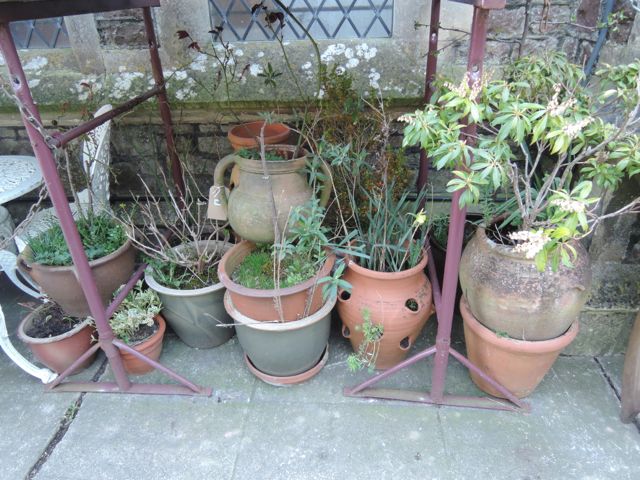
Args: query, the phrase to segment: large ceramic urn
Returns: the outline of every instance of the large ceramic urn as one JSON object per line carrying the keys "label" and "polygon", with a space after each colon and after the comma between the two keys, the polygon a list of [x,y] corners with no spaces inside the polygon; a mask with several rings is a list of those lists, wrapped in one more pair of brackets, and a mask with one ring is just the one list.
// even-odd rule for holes
{"label": "large ceramic urn", "polygon": [[[286,159],[280,160],[267,160],[268,175],[265,176],[262,161],[244,158],[236,154],[227,155],[217,165],[214,174],[214,184],[220,187],[224,186],[225,172],[236,164],[239,172],[237,182],[227,200],[227,213],[229,222],[234,231],[241,237],[256,243],[271,243],[275,241],[271,190],[275,201],[279,230],[284,233],[289,215],[292,209],[305,204],[312,197],[313,192],[307,178],[306,169],[308,153],[301,149],[287,145],[277,145],[266,147],[271,151],[275,151]],[[322,161],[321,166],[325,177],[320,200],[320,206],[326,206],[331,192],[330,181],[331,176],[328,168]]]}

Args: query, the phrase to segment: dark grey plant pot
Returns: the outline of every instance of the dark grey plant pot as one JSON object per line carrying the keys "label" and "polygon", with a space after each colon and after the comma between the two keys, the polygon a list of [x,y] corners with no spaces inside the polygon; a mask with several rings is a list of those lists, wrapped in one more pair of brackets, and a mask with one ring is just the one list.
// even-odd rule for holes
{"label": "dark grey plant pot", "polygon": [[235,309],[228,293],[225,297],[225,307],[235,322],[239,342],[246,354],[257,369],[266,374],[279,377],[286,377],[300,374],[311,369],[320,361],[328,342],[331,322],[331,312],[336,302],[335,298],[326,302],[321,309],[312,315],[295,321],[284,322],[272,321],[274,322],[256,321],[243,315]]}
{"label": "dark grey plant pot", "polygon": [[[161,285],[154,279],[150,269],[145,272],[145,281],[150,288],[158,293],[163,306],[162,313],[167,322],[185,344],[191,347],[203,349],[216,347],[228,341],[234,334],[233,322],[224,308],[224,295],[227,289],[220,283],[199,289],[189,290],[179,290],[165,287]],[[232,245],[212,240],[209,244],[217,244],[224,254]]]}

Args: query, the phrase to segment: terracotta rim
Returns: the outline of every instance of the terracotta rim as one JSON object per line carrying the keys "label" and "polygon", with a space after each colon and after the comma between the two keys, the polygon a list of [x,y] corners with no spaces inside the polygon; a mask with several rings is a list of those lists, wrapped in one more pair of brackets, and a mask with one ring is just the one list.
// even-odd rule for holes
{"label": "terracotta rim", "polygon": [[281,297],[297,293],[311,288],[323,277],[328,275],[336,260],[336,255],[330,251],[323,265],[316,275],[302,283],[288,287],[279,289],[255,289],[246,287],[234,282],[226,272],[226,265],[228,258],[239,250],[250,248],[245,257],[255,249],[255,243],[245,240],[235,245],[227,251],[220,261],[218,271],[219,281],[229,290],[240,295],[260,298]]}
{"label": "terracotta rim", "polygon": [[[247,135],[247,131],[254,131],[254,127],[258,132],[258,136],[260,130],[265,122],[262,120],[258,120],[237,125],[230,129],[227,135],[230,142],[235,145],[244,146],[256,145],[255,137]],[[291,133],[291,129],[284,123],[277,122],[269,125],[277,132],[268,135],[265,131],[265,139],[270,140],[270,143],[279,143],[287,139]]]}
{"label": "terracotta rim", "polygon": [[224,297],[224,301],[225,309],[234,320],[249,328],[265,331],[292,331],[301,329],[306,327],[321,320],[331,313],[337,301],[337,296],[325,302],[321,308],[313,314],[298,320],[287,321],[283,322],[277,321],[263,321],[255,320],[240,313],[234,305],[229,292],[227,291]]}
{"label": "terracotta rim", "polygon": [[[27,246],[24,251],[19,256],[18,263],[22,262],[28,270],[35,268],[53,273],[66,272],[73,268],[73,265],[65,266],[49,266],[34,262],[28,263],[28,262],[32,257],[31,249]],[[97,267],[109,262],[115,258],[124,254],[128,249],[132,247],[132,242],[128,237],[124,244],[112,253],[89,262],[89,266],[92,268]]]}
{"label": "terracotta rim", "polygon": [[[185,296],[192,297],[214,292],[223,289],[224,285],[220,281],[215,284],[197,289],[183,290],[166,287],[158,283],[153,276],[151,267],[147,267],[145,270],[145,281],[150,288],[155,291],[162,294],[178,297]],[[211,242],[219,243],[225,253],[233,246],[233,244],[212,240]],[[189,245],[195,242],[191,242],[185,245]],[[181,245],[173,248],[181,247]],[[221,261],[222,257],[218,260]]]}
{"label": "terracotta rim", "polygon": [[428,253],[423,249],[422,252],[422,257],[419,263],[415,266],[409,269],[398,272],[380,272],[368,269],[358,265],[352,257],[346,255],[345,259],[347,263],[347,267],[351,269],[355,272],[363,276],[375,279],[384,280],[393,280],[411,277],[424,270],[428,262]]}
{"label": "terracotta rim", "polygon": [[36,314],[41,313],[39,312],[50,305],[45,304],[39,307],[28,315],[20,322],[17,333],[18,337],[25,343],[40,344],[47,344],[57,342],[73,336],[85,328],[92,326],[92,320],[86,318],[72,329],[60,335],[54,337],[40,338],[32,337],[26,334],[25,329],[27,323],[31,323]]}
{"label": "terracotta rim", "polygon": [[322,356],[316,365],[307,371],[291,376],[275,376],[267,374],[257,369],[248,356],[244,354],[245,363],[252,374],[264,382],[276,386],[283,386],[302,383],[318,374],[327,363],[329,355],[329,346],[328,343]]}
{"label": "terracotta rim", "polygon": [[472,314],[465,297],[463,296],[460,301],[460,310],[465,324],[472,332],[480,337],[486,342],[491,344],[500,349],[513,352],[522,352],[534,354],[548,353],[561,350],[571,343],[577,335],[579,330],[579,320],[574,321],[567,331],[560,336],[549,340],[531,341],[500,337],[493,331],[481,324]]}

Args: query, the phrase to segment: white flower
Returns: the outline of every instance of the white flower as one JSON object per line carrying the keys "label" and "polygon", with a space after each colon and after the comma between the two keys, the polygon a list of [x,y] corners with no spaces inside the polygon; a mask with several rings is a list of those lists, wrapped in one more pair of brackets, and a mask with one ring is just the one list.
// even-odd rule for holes
{"label": "white flower", "polygon": [[579,201],[564,199],[555,199],[550,202],[550,204],[557,207],[561,210],[565,212],[576,213],[582,213],[585,209],[585,205]]}
{"label": "white flower", "polygon": [[592,117],[588,117],[575,123],[566,125],[563,127],[563,131],[571,138],[575,138],[581,131],[585,126],[592,122]]}
{"label": "white flower", "polygon": [[545,244],[549,242],[550,238],[546,235],[542,229],[535,231],[520,231],[511,233],[508,235],[510,239],[519,242],[514,248],[515,253],[516,252],[524,253],[527,259],[533,259],[544,248]]}

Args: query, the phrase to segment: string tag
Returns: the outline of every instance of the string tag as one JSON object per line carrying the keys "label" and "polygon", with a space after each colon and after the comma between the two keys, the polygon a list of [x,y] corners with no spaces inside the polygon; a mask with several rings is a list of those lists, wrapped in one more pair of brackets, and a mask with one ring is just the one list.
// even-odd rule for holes
{"label": "string tag", "polygon": [[221,186],[214,185],[210,187],[209,194],[209,199],[207,211],[207,217],[214,220],[223,221],[227,221],[227,200],[229,193],[229,189]]}

